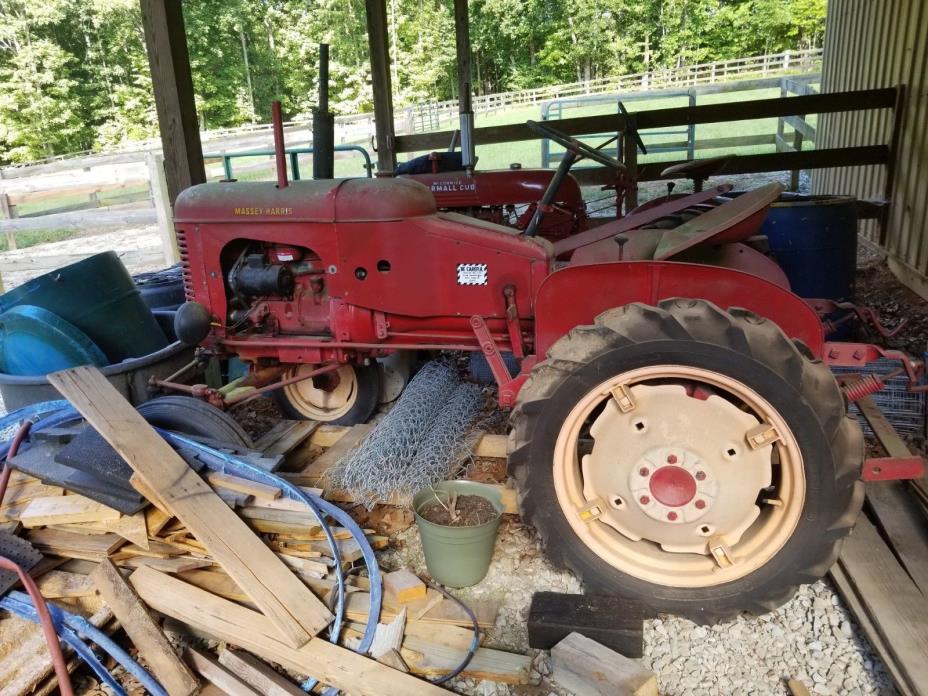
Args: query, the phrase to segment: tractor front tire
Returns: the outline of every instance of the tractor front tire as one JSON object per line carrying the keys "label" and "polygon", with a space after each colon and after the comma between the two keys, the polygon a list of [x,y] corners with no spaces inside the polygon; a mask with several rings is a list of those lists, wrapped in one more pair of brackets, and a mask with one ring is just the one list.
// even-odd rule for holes
{"label": "tractor front tire", "polygon": [[864,489],[858,477],[865,452],[860,426],[846,414],[846,403],[830,371],[801,344],[788,339],[774,323],[740,308],[724,311],[705,300],[672,299],[657,307],[635,304],[603,312],[592,325],[578,327],[554,344],[523,386],[511,418],[508,461],[519,488],[522,519],[538,528],[551,562],[576,572],[588,590],[633,598],[654,609],[709,623],[743,612],[762,614],[789,600],[798,585],[819,580],[837,559],[843,538],[851,531],[862,505]]}
{"label": "tractor front tire", "polygon": [[[337,371],[338,381],[334,384],[327,384],[325,376],[303,380],[275,390],[273,394],[285,415],[296,420],[314,420],[330,424],[349,426],[367,422],[378,405],[381,389],[381,378],[378,365],[358,365],[344,364]],[[314,365],[295,365],[283,375],[286,380],[317,368]]]}

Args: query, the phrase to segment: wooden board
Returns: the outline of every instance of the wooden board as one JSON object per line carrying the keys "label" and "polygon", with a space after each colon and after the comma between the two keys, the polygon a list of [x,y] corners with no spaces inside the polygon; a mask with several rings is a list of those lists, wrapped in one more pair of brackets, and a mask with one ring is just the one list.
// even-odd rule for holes
{"label": "wooden board", "polygon": [[200,630],[248,650],[258,656],[276,663],[301,675],[311,675],[354,696],[447,696],[447,692],[439,687],[417,679],[321,639],[314,639],[298,649],[281,641],[273,625],[261,614],[210,594],[176,579],[149,569],[140,569],[130,576],[130,581],[142,599],[152,608]]}
{"label": "wooden board", "polygon": [[383,574],[383,583],[384,593],[395,603],[401,604],[424,598],[426,594],[426,586],[420,578],[406,568]]}
{"label": "wooden board", "polygon": [[112,552],[125,543],[124,539],[115,534],[89,535],[50,529],[33,529],[28,533],[27,538],[38,549],[46,554],[93,561],[99,561],[106,557]]}
{"label": "wooden board", "polygon": [[208,550],[278,629],[286,643],[296,648],[327,626],[334,616],[246,525],[128,403],[95,367],[79,367],[49,375],[48,379],[110,444],[157,495],[167,507]]}
{"label": "wooden board", "polygon": [[[390,621],[398,615],[404,607],[407,608],[409,620],[467,627],[472,626],[472,621],[464,610],[454,602],[441,600],[441,594],[433,590],[429,590],[426,598],[402,605],[395,606],[385,601],[382,607],[380,621]],[[346,615],[350,620],[363,622],[367,621],[369,610],[369,595],[363,591],[348,594],[346,605]],[[480,628],[492,628],[495,624],[498,607],[496,602],[484,600],[467,603],[475,614]],[[428,608],[424,615],[419,614],[424,608]],[[435,604],[436,596],[439,601]]]}
{"label": "wooden board", "polygon": [[52,599],[90,596],[98,593],[90,576],[59,570],[51,570],[42,574],[36,581],[41,594],[45,599]]}
{"label": "wooden board", "polygon": [[186,665],[178,656],[158,625],[132,588],[109,560],[103,560],[90,577],[152,672],[170,696],[185,696],[196,693],[199,687],[199,682]]}
{"label": "wooden board", "polygon": [[207,475],[207,480],[213,487],[221,487],[233,491],[260,498],[267,500],[273,500],[281,497],[281,490],[276,487],[251,481],[243,478],[217,472],[209,472]]}
{"label": "wooden board", "polygon": [[928,694],[928,633],[928,602],[897,561],[872,524],[865,516],[858,519],[854,532],[845,540],[839,562],[850,584],[853,588],[876,632],[882,639],[889,656],[898,666],[906,687],[914,694],[923,695]]}
{"label": "wooden board", "polygon": [[121,515],[118,511],[81,495],[44,497],[32,499],[20,516],[20,521],[24,527],[29,528],[59,524],[79,523],[103,521],[109,520],[114,521],[119,519]]}
{"label": "wooden board", "polygon": [[263,662],[246,651],[224,649],[219,652],[219,663],[242,680],[265,696],[307,696],[295,683],[290,681]]}
{"label": "wooden board", "polygon": [[[479,648],[463,672],[462,676],[509,684],[532,684],[532,657],[488,648]],[[400,653],[412,673],[433,677],[446,674],[460,665],[467,653],[467,648],[451,647],[430,639],[407,635],[404,639]]]}
{"label": "wooden board", "polygon": [[320,424],[314,421],[304,420],[299,421],[293,420],[282,420],[277,423],[255,443],[255,449],[262,452],[267,456],[286,455],[297,447],[313,434]]}
{"label": "wooden board", "polygon": [[185,656],[187,660],[201,676],[211,684],[219,688],[227,696],[262,696],[259,692],[253,689],[234,674],[205,654],[189,647],[185,651]]}
{"label": "wooden board", "polygon": [[626,694],[630,696],[658,696],[657,678],[636,660],[628,658],[597,643],[577,633],[572,633],[551,649],[552,677],[560,685],[575,693],[590,696],[612,696],[616,694]]}

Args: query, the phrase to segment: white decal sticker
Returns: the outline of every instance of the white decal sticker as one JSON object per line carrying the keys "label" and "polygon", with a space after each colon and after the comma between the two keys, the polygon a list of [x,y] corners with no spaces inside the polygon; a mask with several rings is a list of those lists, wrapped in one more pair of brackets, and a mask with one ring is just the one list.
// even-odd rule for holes
{"label": "white decal sticker", "polygon": [[460,285],[488,285],[488,268],[487,264],[477,263],[463,263],[457,265],[457,283]]}

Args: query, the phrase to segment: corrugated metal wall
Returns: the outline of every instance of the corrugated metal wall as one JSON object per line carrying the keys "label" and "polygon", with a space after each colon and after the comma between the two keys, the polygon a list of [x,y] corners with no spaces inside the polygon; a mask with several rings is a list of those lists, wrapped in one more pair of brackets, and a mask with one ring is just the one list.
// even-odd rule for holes
{"label": "corrugated metal wall", "polygon": [[[884,246],[896,263],[891,263],[898,276],[924,294],[928,289],[928,165],[928,0],[829,0],[822,81],[822,92],[907,85],[906,104],[900,116],[897,160],[887,188],[887,175],[884,167],[859,167],[816,171],[813,175],[813,190],[817,193],[847,193],[862,198],[881,198],[888,193],[892,200]],[[820,117],[818,147],[822,148],[889,143],[893,129],[893,117],[889,110],[826,115]],[[875,222],[869,221],[862,225],[868,237],[877,240],[880,233]]]}

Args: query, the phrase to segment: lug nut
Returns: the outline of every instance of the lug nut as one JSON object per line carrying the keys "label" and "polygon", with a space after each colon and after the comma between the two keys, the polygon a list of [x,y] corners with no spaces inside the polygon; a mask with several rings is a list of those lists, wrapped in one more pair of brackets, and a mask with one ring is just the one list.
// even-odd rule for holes
{"label": "lug nut", "polygon": [[668,464],[676,464],[678,460],[678,458],[673,454],[672,454],[668,456],[666,460]]}
{"label": "lug nut", "polygon": [[646,495],[644,495],[639,498],[639,502],[643,505],[646,505],[650,503],[650,497]]}
{"label": "lug nut", "polygon": [[649,469],[645,467],[641,467],[638,472],[640,476],[645,477],[649,475]]}
{"label": "lug nut", "polygon": [[702,481],[706,479],[706,473],[702,471],[697,471],[695,474],[695,479],[698,481]]}
{"label": "lug nut", "polygon": [[707,506],[705,501],[700,499],[701,500],[696,500],[694,504],[697,509],[703,509]]}
{"label": "lug nut", "polygon": [[673,511],[671,511],[667,513],[667,519],[671,521],[675,521],[677,518],[677,513]]}

